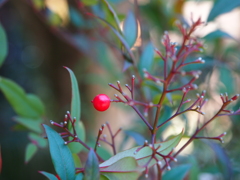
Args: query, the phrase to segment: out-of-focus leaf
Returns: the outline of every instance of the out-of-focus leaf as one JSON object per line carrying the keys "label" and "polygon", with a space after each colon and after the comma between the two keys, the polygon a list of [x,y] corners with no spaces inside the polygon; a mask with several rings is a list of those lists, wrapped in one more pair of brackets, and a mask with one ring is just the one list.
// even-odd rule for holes
{"label": "out-of-focus leaf", "polygon": [[73,7],[70,6],[69,11],[69,13],[71,21],[73,24],[74,25],[77,27],[83,27],[85,23],[84,20],[84,19],[80,13]]}
{"label": "out-of-focus leaf", "polygon": [[[133,153],[141,146],[137,146],[128,150],[126,150],[117,154],[106,161],[100,164],[100,168],[107,167],[121,159],[125,158],[126,157],[134,157],[137,161],[139,166],[144,165],[149,159],[152,153],[152,149],[148,147],[145,147],[141,149],[142,150],[135,154]],[[182,131],[179,135],[175,136],[168,140],[163,142],[154,144],[155,147],[161,146],[158,150],[158,152],[164,155],[168,155],[172,150],[173,148],[177,146],[181,139],[183,134],[183,132]],[[149,163],[152,165],[154,164]],[[159,160],[161,160],[160,158]]]}
{"label": "out-of-focus leaf", "polygon": [[[173,102],[176,101],[177,101],[181,100],[182,96],[183,95],[177,94],[172,94],[171,97]],[[159,100],[161,96],[161,94],[157,94],[159,95],[154,96],[153,101],[154,104],[158,104]],[[167,97],[163,100],[163,104],[168,104],[169,106],[169,99]]]}
{"label": "out-of-focus leaf", "polygon": [[42,119],[40,118],[35,119],[31,118],[19,117],[14,117],[14,120],[18,123],[24,126],[30,130],[34,131],[35,132],[40,134],[41,132],[42,134],[41,122],[42,124]]}
{"label": "out-of-focus leaf", "polygon": [[38,146],[43,148],[47,146],[47,142],[46,139],[45,139],[41,136],[39,134],[33,133],[29,133],[28,136],[32,143],[39,145]]}
{"label": "out-of-focus leaf", "polygon": [[75,168],[74,163],[71,152],[68,147],[68,146],[65,145],[63,140],[61,136],[58,133],[48,126],[44,124],[43,126],[46,132],[49,143],[50,152],[53,164],[54,164],[54,167],[61,180],[66,180],[75,179]]}
{"label": "out-of-focus leaf", "polygon": [[113,18],[115,22],[113,26],[116,27],[116,28],[119,33],[123,33],[121,31],[119,18],[118,17],[116,13],[113,8],[107,0],[101,0],[106,6],[108,10]]}
{"label": "out-of-focus leaf", "polygon": [[35,144],[31,143],[30,143],[26,146],[25,155],[25,163],[28,163],[37,151],[37,146]]}
{"label": "out-of-focus leaf", "polygon": [[99,164],[98,159],[93,149],[90,149],[88,156],[88,158],[85,166],[84,175],[84,180],[95,180],[99,179],[100,175],[99,170]]}
{"label": "out-of-focus leaf", "polygon": [[143,77],[143,69],[145,69],[150,72],[151,72],[153,60],[154,60],[154,48],[152,44],[153,43],[148,43],[145,47],[140,58],[140,59],[139,63],[138,68],[142,77]]}
{"label": "out-of-focus leaf", "polygon": [[6,78],[0,77],[0,90],[2,91],[6,98],[9,102],[18,115],[29,118],[37,118],[42,115],[43,111],[42,108],[43,106],[40,100],[35,96],[31,95],[27,95],[21,87],[11,80]]}
{"label": "out-of-focus leaf", "polygon": [[42,174],[45,176],[50,180],[58,180],[58,178],[53,174],[47,172],[41,171],[38,172]]}
{"label": "out-of-focus leaf", "polygon": [[228,92],[230,95],[234,93],[235,91],[234,86],[235,88],[234,83],[234,81],[231,70],[226,66],[220,66],[222,67],[218,68],[220,77],[219,78],[219,82],[220,80],[223,85],[224,86],[220,86],[219,90],[219,94],[220,93]]}
{"label": "out-of-focus leaf", "polygon": [[0,68],[3,63],[7,55],[8,48],[7,43],[7,39],[6,34],[1,24],[0,25]]}
{"label": "out-of-focus leaf", "polygon": [[215,19],[218,16],[225,13],[229,12],[235,8],[240,6],[240,1],[238,0],[230,0],[232,1],[226,0],[216,0],[209,14],[207,21],[211,21]]}
{"label": "out-of-focus leaf", "polygon": [[82,166],[81,160],[80,159],[78,155],[74,153],[75,154],[72,154],[74,162],[76,168],[81,168]]}
{"label": "out-of-focus leaf", "polygon": [[45,6],[45,2],[42,0],[32,0],[33,3],[38,10],[40,10],[44,8]]}
{"label": "out-of-focus leaf", "polygon": [[110,179],[105,176],[101,174],[100,176],[100,180],[108,180]]}
{"label": "out-of-focus leaf", "polygon": [[189,173],[189,179],[198,179],[199,174],[200,172],[200,168],[198,167],[200,167],[195,156],[189,156],[188,161],[192,166]]}
{"label": "out-of-focus leaf", "polygon": [[182,165],[172,168],[172,170],[165,173],[162,178],[164,180],[183,180],[187,174],[191,167],[191,165],[187,164],[183,165]]}
{"label": "out-of-focus leaf", "polygon": [[62,24],[62,20],[60,16],[58,16],[60,15],[56,13],[47,8],[46,9],[46,14],[48,21],[48,23],[52,26],[60,26]]}
{"label": "out-of-focus leaf", "polygon": [[133,157],[126,157],[121,159],[109,166],[105,168],[101,168],[100,170],[102,175],[103,175],[109,179],[113,180],[132,179],[136,179],[140,176],[139,171],[138,165],[136,161]]}
{"label": "out-of-focus leaf", "polygon": [[81,1],[84,5],[89,6],[96,5],[98,2],[98,0],[81,0]]}
{"label": "out-of-focus leaf", "polygon": [[204,38],[205,39],[209,41],[211,41],[215,39],[221,38],[225,38],[236,39],[229,34],[223,31],[218,29],[218,30],[212,32],[206,35]]}
{"label": "out-of-focus leaf", "polygon": [[78,175],[77,173],[75,180],[82,180],[83,179],[83,175],[84,174],[80,173]]}
{"label": "out-of-focus leaf", "polygon": [[131,131],[127,130],[129,131],[124,131],[126,135],[127,135],[133,138],[137,144],[137,145],[141,145],[144,144],[145,138],[140,134],[136,132],[132,131]]}
{"label": "out-of-focus leaf", "polygon": [[125,37],[125,38],[131,48],[133,46],[137,38],[138,29],[137,28],[137,22],[135,17],[132,11],[128,11],[130,12],[128,13],[126,18],[123,24],[123,33]]}
{"label": "out-of-focus leaf", "polygon": [[[75,125],[75,129],[79,139],[81,139],[84,143],[86,138],[85,137],[86,135],[84,126],[82,122],[76,122]],[[83,146],[78,142],[71,142],[73,143],[69,143],[68,146],[70,149],[72,153],[79,153],[83,148]]]}
{"label": "out-of-focus leaf", "polygon": [[133,54],[132,51],[131,51],[129,46],[127,42],[117,30],[109,23],[104,19],[98,16],[97,17],[97,18],[104,22],[111,28],[114,33],[118,38],[121,42],[127,51],[130,57],[131,58],[126,58],[126,60],[132,63],[134,62],[134,58],[135,59]]}

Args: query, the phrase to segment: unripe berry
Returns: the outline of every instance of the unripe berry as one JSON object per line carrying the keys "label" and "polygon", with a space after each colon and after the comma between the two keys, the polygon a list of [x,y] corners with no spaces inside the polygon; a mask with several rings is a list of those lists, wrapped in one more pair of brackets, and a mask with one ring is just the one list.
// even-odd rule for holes
{"label": "unripe berry", "polygon": [[104,94],[100,94],[96,96],[92,101],[94,108],[99,111],[104,111],[108,109],[110,105],[110,101],[111,103],[110,98],[106,95]]}

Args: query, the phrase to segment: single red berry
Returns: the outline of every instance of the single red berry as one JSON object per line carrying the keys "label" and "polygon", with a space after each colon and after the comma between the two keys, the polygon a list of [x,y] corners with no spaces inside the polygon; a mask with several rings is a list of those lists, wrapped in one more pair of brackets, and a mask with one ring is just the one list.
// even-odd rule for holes
{"label": "single red berry", "polygon": [[100,94],[96,96],[92,101],[94,108],[99,111],[104,111],[108,109],[110,105],[110,101],[111,103],[110,98],[106,95],[104,94]]}

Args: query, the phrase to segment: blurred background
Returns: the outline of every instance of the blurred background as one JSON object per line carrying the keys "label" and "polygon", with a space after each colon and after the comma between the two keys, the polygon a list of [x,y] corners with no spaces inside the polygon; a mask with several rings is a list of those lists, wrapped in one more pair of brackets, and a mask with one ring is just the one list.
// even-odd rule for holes
{"label": "blurred background", "polygon": [[[204,68],[200,67],[202,71],[202,77],[198,80],[199,86],[199,92],[206,88],[210,100],[206,111],[213,112],[219,103],[219,93],[227,91],[231,96],[239,92],[240,68],[240,18],[239,1],[234,0],[230,3],[226,0],[207,1],[199,0],[171,0],[167,1],[161,0],[29,0],[0,0],[0,22],[6,34],[8,52],[5,60],[0,69],[0,76],[14,81],[28,93],[37,95],[42,101],[45,107],[43,122],[49,124],[50,119],[58,122],[62,120],[66,111],[70,109],[71,95],[71,87],[69,74],[62,66],[66,66],[73,70],[78,80],[81,96],[81,119],[88,134],[86,138],[89,143],[94,139],[101,124],[107,121],[114,124],[113,129],[114,131],[121,127],[128,129],[133,120],[137,118],[136,114],[127,107],[117,104],[111,105],[110,110],[102,113],[95,111],[90,102],[96,94],[106,93],[113,99],[115,92],[108,87],[108,83],[114,83],[118,80],[125,84],[130,82],[133,70],[127,68],[126,58],[119,47],[120,42],[107,25],[92,15],[94,14],[105,19],[117,28],[121,28],[124,20],[129,12],[134,12],[138,22],[138,35],[134,45],[136,60],[146,44],[151,41],[155,47],[161,47],[161,38],[165,30],[169,31],[173,41],[180,42],[180,37],[174,24],[177,19],[184,23],[189,24],[192,16],[195,21],[200,16],[206,24],[198,29],[195,35],[203,39],[205,43],[203,57],[206,61]],[[228,133],[224,140],[224,144],[205,142],[197,142],[193,144],[182,154],[182,162],[187,162],[194,165],[188,176],[189,179],[207,179],[211,180],[226,179],[240,179],[240,144],[238,136],[240,135],[240,125],[239,116],[220,118],[208,127],[207,132],[208,136],[216,136],[225,131]],[[54,173],[53,167],[49,153],[48,148],[40,148],[29,162],[25,163],[25,153],[26,147],[29,142],[29,130],[20,126],[14,118],[17,114],[2,93],[0,93],[0,140],[2,163],[0,178],[4,180],[27,179],[45,179],[38,171],[42,170]],[[164,130],[163,139],[174,133],[179,132],[177,128],[188,122],[188,133],[192,132],[194,125],[190,119],[195,117],[188,114],[186,117],[174,122]],[[113,23],[114,19],[113,13],[106,2],[110,4],[120,21],[119,27]],[[135,135],[128,133],[131,142],[137,139]],[[240,103],[233,105],[232,110],[238,110]],[[106,150],[106,157],[109,157],[110,151]],[[122,139],[127,138],[122,134]]]}

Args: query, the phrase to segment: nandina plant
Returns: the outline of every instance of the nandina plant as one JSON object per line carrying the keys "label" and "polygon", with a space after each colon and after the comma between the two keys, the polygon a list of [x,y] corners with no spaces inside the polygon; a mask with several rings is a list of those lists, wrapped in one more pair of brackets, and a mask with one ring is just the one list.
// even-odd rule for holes
{"label": "nandina plant", "polygon": [[[76,79],[72,71],[68,68],[66,68],[70,73],[72,85],[72,96],[71,111],[66,113],[63,122],[59,123],[50,120],[51,125],[58,127],[60,132],[58,133],[48,126],[44,124],[43,126],[46,132],[46,137],[49,142],[50,151],[53,163],[57,174],[55,175],[41,171],[41,173],[50,179],[72,180],[77,179],[95,180],[97,179],[106,180],[125,179],[134,180],[140,178],[143,174],[146,178],[155,179],[184,179],[191,167],[189,165],[185,166],[177,166],[172,170],[171,167],[177,160],[178,155],[191,143],[195,140],[204,139],[222,141],[226,133],[224,132],[214,137],[204,136],[202,132],[206,126],[219,117],[223,116],[240,115],[240,110],[234,111],[229,110],[228,106],[239,98],[238,94],[230,96],[226,93],[219,96],[222,103],[218,110],[210,117],[206,117],[203,108],[207,103],[206,94],[205,90],[198,94],[193,100],[189,99],[192,91],[197,91],[198,87],[195,82],[199,77],[202,72],[197,69],[186,70],[187,66],[206,63],[201,57],[195,57],[197,53],[201,53],[203,49],[203,43],[197,38],[193,34],[197,27],[203,24],[200,18],[196,21],[192,21],[191,27],[187,27],[178,22],[176,24],[182,36],[182,41],[181,46],[171,41],[168,32],[165,32],[162,39],[163,51],[155,49],[156,54],[160,57],[162,65],[154,71],[150,67],[148,63],[141,59],[134,69],[136,74],[131,77],[130,84],[125,84],[127,91],[126,93],[119,80],[116,85],[109,83],[110,87],[116,90],[115,99],[110,99],[108,95],[104,94],[100,94],[93,98],[92,104],[97,111],[107,111],[111,103],[121,103],[127,105],[135,111],[146,128],[147,132],[143,134],[145,140],[141,142],[141,146],[135,146],[129,149],[119,152],[116,148],[116,143],[115,138],[121,132],[121,128],[115,132],[112,131],[111,124],[107,123],[102,125],[96,135],[97,137],[94,146],[86,144],[83,133],[85,129],[80,121],[80,98]],[[188,112],[196,113],[198,116],[196,123],[196,128],[191,135],[188,140],[175,150],[184,135],[184,126],[179,134],[171,137],[164,141],[160,140],[161,129],[169,122]],[[104,160],[98,152],[98,149],[103,142],[111,147],[113,154],[111,158]],[[157,91],[150,91],[154,94],[158,94],[151,101],[146,98],[144,102],[140,97],[144,96],[141,90],[146,84],[152,86]],[[84,147],[88,152],[88,157],[83,166],[79,167],[75,162],[78,158],[77,154],[81,152]],[[172,107],[174,111],[166,119],[162,119],[166,103],[174,104]],[[110,134],[110,140],[105,137],[103,133],[106,129]],[[179,100],[174,100],[173,95],[180,96]],[[170,174],[165,170],[173,171],[175,176]]]}

